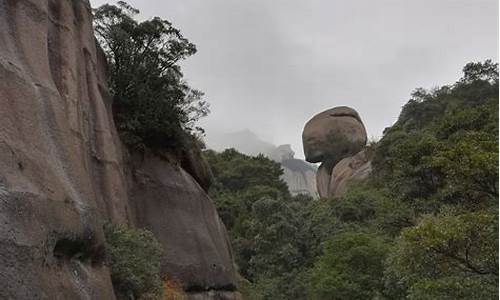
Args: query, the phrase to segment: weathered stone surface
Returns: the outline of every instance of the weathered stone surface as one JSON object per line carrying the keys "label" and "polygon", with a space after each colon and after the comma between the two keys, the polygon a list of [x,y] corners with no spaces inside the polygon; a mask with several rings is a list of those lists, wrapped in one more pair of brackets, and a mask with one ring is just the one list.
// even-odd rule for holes
{"label": "weathered stone surface", "polygon": [[210,167],[208,163],[202,154],[201,149],[198,145],[194,144],[192,148],[185,151],[181,160],[181,165],[200,185],[207,193],[213,179],[213,175],[211,171]]}
{"label": "weathered stone surface", "polygon": [[319,168],[318,169],[316,176],[316,180],[317,190],[320,198],[323,198],[328,197],[328,193],[331,177],[331,168],[327,168],[326,164],[321,164]]}
{"label": "weathered stone surface", "polygon": [[133,159],[134,185],[131,196],[136,207],[138,226],[150,229],[164,247],[165,252],[162,258],[162,272],[172,280],[179,282],[185,290],[207,290],[211,289],[226,290],[233,290],[236,286],[236,274],[233,268],[233,262],[226,230],[218,215],[213,203],[206,193],[189,173],[180,167],[157,156],[147,154],[143,157],[139,156]]}
{"label": "weathered stone surface", "polygon": [[303,194],[308,195],[314,198],[317,198],[316,185],[316,170],[313,166],[306,162],[302,160],[293,158],[289,158],[281,161],[281,165],[283,169],[283,173],[282,178],[287,183],[289,190],[292,195],[296,195]]}
{"label": "weathered stone surface", "polygon": [[361,150],[366,143],[367,138],[365,128],[357,112],[353,109],[348,107],[343,106],[333,108],[320,113],[316,115],[305,124],[302,137],[303,141],[304,153],[307,161],[314,163],[327,160],[337,162],[346,157],[353,155]]}
{"label": "weathered stone surface", "polygon": [[354,181],[363,179],[368,177],[371,172],[372,168],[371,162],[368,157],[367,152],[363,150],[354,156],[345,158],[335,165],[333,169],[331,174],[331,178],[328,189],[328,195],[339,196],[343,194],[347,191],[348,185]]}
{"label": "weathered stone surface", "polygon": [[[148,157],[143,164],[128,165],[123,158],[125,153],[117,136],[111,112],[111,99],[105,87],[105,59],[95,44],[88,0],[0,0],[0,116],[0,241],[0,299],[115,299],[108,268],[103,263],[103,223],[108,222],[144,226],[152,230],[165,248],[162,268],[165,273],[180,280],[186,288],[217,289],[229,295],[234,288],[234,271],[226,233],[210,199],[194,179],[176,163],[167,161],[159,157]],[[208,187],[205,165],[200,166],[195,152],[186,166],[203,186]]]}
{"label": "weathered stone surface", "polygon": [[121,151],[109,113],[103,78],[102,69],[98,67],[99,58],[94,39],[88,2],[60,0],[45,1],[21,0],[0,0],[0,95],[0,229],[0,299],[115,299],[108,270],[102,263],[103,232],[102,221],[109,220],[120,223],[128,223],[126,187],[120,161]]}
{"label": "weathered stone surface", "polygon": [[322,162],[316,174],[316,183],[319,197],[341,196],[346,190],[349,182],[358,179],[366,178],[371,170],[371,163],[367,157],[366,152],[361,150],[365,147],[367,139],[365,128],[358,113],[354,109],[344,106],[330,109],[316,115],[310,120],[305,125],[302,137],[305,156],[307,161],[312,162]]}
{"label": "weathered stone surface", "polygon": [[308,195],[314,198],[318,197],[316,190],[316,168],[303,160],[294,158],[295,153],[289,144],[285,144],[274,148],[273,150],[266,154],[269,158],[281,164],[283,171],[281,178],[285,181],[291,194],[293,195],[297,195],[301,194]]}

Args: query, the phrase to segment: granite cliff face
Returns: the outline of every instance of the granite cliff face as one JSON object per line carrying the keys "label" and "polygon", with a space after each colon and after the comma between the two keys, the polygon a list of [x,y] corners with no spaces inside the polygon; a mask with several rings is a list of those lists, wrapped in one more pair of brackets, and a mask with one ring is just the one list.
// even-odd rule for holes
{"label": "granite cliff face", "polygon": [[296,159],[294,156],[295,154],[290,145],[281,145],[273,149],[268,155],[273,160],[281,164],[283,171],[282,179],[287,183],[289,190],[292,195],[296,195],[303,194],[308,195],[314,198],[318,198],[318,194],[316,191],[316,168],[312,165],[300,159]]}
{"label": "granite cliff face", "polygon": [[354,109],[344,106],[340,106],[327,110],[316,115],[306,123],[302,134],[305,157],[308,162],[322,162],[317,173],[317,189],[320,197],[340,196],[346,191],[349,183],[353,181],[362,179],[367,177],[371,171],[371,162],[368,154],[365,148],[367,140],[366,131],[359,115]]}
{"label": "granite cliff face", "polygon": [[0,121],[0,256],[0,299],[115,299],[108,269],[103,262],[103,223],[111,222],[147,228],[153,232],[165,249],[162,264],[163,274],[180,282],[192,299],[235,299],[236,278],[226,232],[206,191],[210,183],[208,171],[195,150],[181,159],[148,153],[142,155],[130,154],[121,145],[112,119],[111,98],[106,87],[106,65],[104,55],[95,44],[89,3],[85,0],[0,0]]}

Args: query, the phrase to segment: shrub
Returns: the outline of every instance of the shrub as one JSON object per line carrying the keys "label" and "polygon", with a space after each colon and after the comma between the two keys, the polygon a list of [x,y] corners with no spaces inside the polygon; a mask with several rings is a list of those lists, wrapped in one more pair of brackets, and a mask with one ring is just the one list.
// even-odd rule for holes
{"label": "shrub", "polygon": [[163,293],[162,281],[160,275],[160,258],[162,251],[161,246],[150,231],[139,229],[131,229],[121,226],[110,224],[105,226],[106,248],[107,261],[110,267],[112,280],[114,288],[119,297],[142,299],[157,299],[161,297]]}

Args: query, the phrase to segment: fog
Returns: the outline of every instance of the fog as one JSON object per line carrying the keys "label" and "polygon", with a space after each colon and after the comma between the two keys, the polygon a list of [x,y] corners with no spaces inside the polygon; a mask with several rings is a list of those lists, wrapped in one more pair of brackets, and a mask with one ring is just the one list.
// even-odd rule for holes
{"label": "fog", "polygon": [[[198,53],[182,63],[185,76],[191,86],[205,92],[205,98],[211,105],[211,114],[200,122],[207,132],[207,143],[211,145],[210,136],[247,129],[255,133],[260,139],[275,144],[291,144],[298,157],[303,157],[301,135],[304,123],[318,112],[338,105],[347,105],[356,109],[363,119],[370,138],[379,138],[384,128],[393,124],[412,90],[418,87],[430,88],[456,81],[461,75],[461,69],[467,62],[488,59],[498,60],[498,2],[494,0],[395,0],[363,1],[341,0],[334,1],[262,0],[129,0],[128,3],[141,10],[141,18],[160,16],[169,20],[188,38],[197,45]],[[110,1],[92,0],[92,5],[96,6]]]}

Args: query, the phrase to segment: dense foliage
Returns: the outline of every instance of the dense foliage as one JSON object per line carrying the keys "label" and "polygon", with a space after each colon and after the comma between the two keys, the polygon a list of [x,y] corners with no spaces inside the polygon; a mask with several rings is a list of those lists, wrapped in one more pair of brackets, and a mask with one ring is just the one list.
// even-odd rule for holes
{"label": "dense foliage", "polygon": [[162,296],[163,290],[163,284],[160,274],[160,258],[162,251],[161,246],[150,231],[138,229],[131,229],[121,226],[109,224],[105,226],[106,250],[107,260],[111,270],[111,276],[114,288],[118,296],[127,299],[158,299]]}
{"label": "dense foliage", "polygon": [[[241,289],[247,299],[498,299],[498,65],[488,60],[482,63],[470,63],[463,68],[464,76],[456,83],[431,90],[417,89],[403,109],[397,122],[385,131],[382,139],[373,145],[373,173],[370,178],[351,187],[348,193],[340,198],[314,200],[305,196],[290,196],[286,185],[280,178],[283,172],[278,164],[262,156],[250,157],[231,149],[220,153],[205,151],[216,181],[210,192],[228,229],[242,279]],[[156,18],[140,22],[134,19],[139,11],[120,0],[117,5],[103,5],[94,11],[94,25],[97,38],[107,58],[109,67],[109,84],[113,97],[113,115],[122,140],[133,149],[153,149],[182,150],[192,141],[196,131],[195,122],[208,113],[207,104],[201,100],[202,93],[189,87],[183,79],[179,62],[195,53],[197,48],[166,20]],[[159,272],[161,247],[149,232],[109,225],[105,228],[107,254],[117,294],[127,298],[159,297],[163,292]]]}
{"label": "dense foliage", "polygon": [[431,90],[417,89],[403,109],[397,122],[385,131],[382,139],[374,145],[373,173],[370,178],[351,187],[348,193],[340,198],[313,200],[306,197],[291,197],[282,186],[278,165],[263,157],[248,157],[230,149],[222,153],[206,152],[207,157],[214,171],[215,185],[211,192],[231,236],[237,263],[244,278],[243,292],[250,299],[498,299],[498,66],[490,61],[467,64],[464,68],[464,76],[454,84]]}
{"label": "dense foliage", "polygon": [[386,256],[388,249],[387,244],[375,235],[368,234],[360,232],[345,232],[336,235],[325,244],[324,253],[318,260],[312,273],[311,284],[311,299],[318,299],[346,300],[350,299],[372,299],[380,298],[380,293],[383,288],[383,262]]}
{"label": "dense foliage", "polygon": [[196,47],[181,35],[180,31],[173,27],[171,23],[158,17],[140,22],[133,18],[140,12],[122,1],[115,5],[106,4],[94,10],[94,25],[96,36],[107,57],[109,68],[109,86],[113,95],[113,113],[118,130],[123,141],[131,147],[141,149],[145,147],[167,149],[176,149],[183,148],[188,136],[201,128],[195,127],[196,120],[208,113],[208,104],[201,100],[202,93],[189,87],[183,79],[183,75],[178,62],[196,53]]}
{"label": "dense foliage", "polygon": [[280,165],[263,156],[251,157],[242,154],[233,149],[229,149],[221,153],[210,151],[204,153],[212,169],[215,180],[210,192],[217,205],[219,213],[229,232],[240,274],[244,277],[246,296],[250,299],[263,297],[267,299],[299,299],[304,297],[304,285],[301,281],[301,271],[304,264],[311,264],[308,246],[307,231],[303,226],[304,219],[302,208],[312,201],[306,197],[291,197],[286,184],[280,177],[283,172]]}

